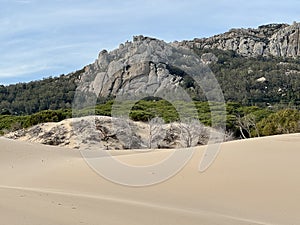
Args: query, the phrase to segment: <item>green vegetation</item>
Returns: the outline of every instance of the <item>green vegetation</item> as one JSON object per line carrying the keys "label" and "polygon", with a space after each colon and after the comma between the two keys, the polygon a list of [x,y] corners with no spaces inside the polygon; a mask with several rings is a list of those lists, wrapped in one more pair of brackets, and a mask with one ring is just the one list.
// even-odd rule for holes
{"label": "green vegetation", "polygon": [[257,126],[259,131],[260,131],[261,135],[265,136],[278,134],[282,134],[300,132],[300,114],[298,110],[288,109],[284,109],[272,114],[258,122]]}
{"label": "green vegetation", "polygon": [[58,122],[63,120],[72,116],[71,110],[45,110],[47,111],[43,111],[30,115],[22,116],[4,115],[0,115],[0,135],[2,135],[8,132],[15,131],[21,129],[30,127],[36,125],[40,123],[51,122]]}
{"label": "green vegetation", "polygon": [[[290,107],[300,108],[300,58],[295,59],[289,58],[267,58],[263,57],[251,58],[242,57],[232,51],[213,50],[209,49],[203,50],[195,49],[195,52],[200,56],[204,53],[209,52],[214,53],[218,58],[218,62],[210,64],[210,68],[214,73],[223,91],[226,102],[230,101],[237,102],[247,106],[254,105],[264,107],[272,106],[283,108]],[[263,77],[267,80],[260,82],[256,80]]]}
{"label": "green vegetation", "polygon": [[27,83],[20,83],[13,85],[6,86],[0,85],[0,115],[30,115],[40,111],[47,110],[65,109],[70,108],[73,100],[76,88],[76,82],[82,70],[70,75],[62,75],[59,77],[54,78],[50,77],[39,81],[34,81]]}
{"label": "green vegetation", "polygon": [[[263,108],[256,106],[244,106],[239,103],[229,102],[226,105],[227,116],[226,126],[227,131],[234,134],[235,137],[253,137],[287,133],[300,132],[300,111],[293,109],[276,110],[268,108]],[[3,134],[7,132],[29,127],[39,123],[50,122],[57,122],[72,117],[72,109],[67,109],[63,110],[48,110],[25,116],[20,116],[4,115],[0,116],[0,134]],[[139,121],[148,121],[155,117],[160,117],[167,123],[180,120],[179,115],[174,106],[165,100],[141,100],[132,106],[129,116],[132,120]],[[203,124],[208,126],[212,124],[211,117],[211,110],[213,110],[217,116],[220,111],[220,104],[215,103],[209,106],[208,102],[195,102],[192,103],[178,102],[175,104],[182,107],[181,108],[183,115],[191,115],[191,104],[193,104],[197,110],[198,117]],[[113,101],[109,101],[98,105],[94,108],[86,108],[78,111],[74,116],[101,115],[110,116],[113,103]]]}
{"label": "green vegetation", "polygon": [[[277,109],[290,108],[300,108],[300,59],[284,58],[267,58],[263,57],[251,58],[247,58],[240,56],[232,51],[228,51],[205,49],[193,49],[200,57],[203,53],[212,52],[218,57],[218,62],[208,65],[214,73],[223,91],[226,102],[236,102],[246,106],[277,107]],[[84,70],[83,69],[67,75],[62,75],[58,77],[51,77],[38,81],[34,81],[27,83],[20,83],[13,85],[6,86],[0,85],[0,115],[29,115],[43,110],[70,109],[79,79]],[[167,67],[172,73],[183,77],[182,84],[196,101],[207,101],[200,88],[193,93],[191,90],[195,85],[191,76],[176,68],[169,66]],[[267,80],[261,82],[256,80],[263,77]]]}
{"label": "green vegetation", "polygon": [[[227,131],[233,133],[235,137],[252,137],[286,133],[299,132],[300,84],[300,59],[263,57],[251,58],[245,58],[231,51],[200,49],[193,49],[200,57],[203,53],[212,52],[218,57],[218,61],[209,65],[216,77],[223,91],[226,103],[227,119],[226,123]],[[72,113],[71,107],[77,84],[84,69],[74,73],[53,78],[51,77],[42,80],[6,86],[0,85],[0,134],[28,127],[42,122],[57,122],[73,116],[100,115],[111,116],[113,101],[106,99],[98,99],[99,104],[94,107],[86,107]],[[179,120],[179,114],[193,115],[192,106],[196,107],[199,118],[202,123],[208,126],[212,124],[211,117],[211,108],[217,115],[217,124],[221,115],[220,104],[214,103],[209,106],[203,93],[195,84],[191,76],[186,74],[182,71],[169,65],[168,68],[171,73],[184,77],[181,84],[194,99],[193,103],[178,102],[173,104],[157,99],[141,100],[130,109],[130,118],[136,121],[148,121],[157,116],[162,118],[167,123]]]}

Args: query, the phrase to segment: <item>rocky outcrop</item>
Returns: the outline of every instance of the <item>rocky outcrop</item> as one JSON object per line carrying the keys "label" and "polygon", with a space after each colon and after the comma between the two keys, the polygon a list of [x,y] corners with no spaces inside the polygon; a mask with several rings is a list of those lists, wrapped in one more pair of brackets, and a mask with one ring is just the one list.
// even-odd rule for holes
{"label": "rocky outcrop", "polygon": [[206,49],[213,49],[230,50],[234,51],[243,56],[251,57],[264,56],[287,57],[295,57],[300,56],[300,23],[293,22],[295,23],[291,25],[285,24],[273,24],[265,25],[261,26],[256,29],[248,28],[250,29],[232,29],[228,32],[208,38],[203,38],[201,39],[197,38],[191,41],[184,41],[179,44],[181,45],[185,45],[191,48]]}
{"label": "rocky outcrop", "polygon": [[175,92],[183,82],[183,71],[170,69],[171,64],[184,62],[184,68],[188,68],[187,62],[192,60],[194,64],[205,66],[218,60],[212,53],[205,53],[198,59],[191,49],[212,49],[231,50],[245,57],[267,57],[271,56],[278,57],[295,57],[300,56],[300,23],[294,23],[293,25],[283,24],[272,24],[260,26],[256,29],[251,28],[247,29],[232,29],[228,32],[208,38],[196,39],[189,41],[176,42],[168,44],[160,40],[142,36],[134,36],[132,42],[128,41],[123,44],[120,44],[119,48],[109,52],[105,50],[100,51],[98,58],[94,63],[87,66],[81,76],[77,91],[85,94],[90,93],[94,98],[115,96],[119,93],[125,93],[134,95],[137,93],[150,93],[153,97],[163,90],[168,90],[171,92]]}
{"label": "rocky outcrop", "polygon": [[78,85],[77,92],[94,94],[98,97],[104,98],[124,93],[128,95],[147,94],[151,96],[157,96],[166,89],[170,92],[175,92],[180,89],[180,85],[183,81],[184,72],[179,69],[171,70],[170,66],[174,63],[185,64],[185,69],[189,67],[186,62],[194,55],[195,57],[191,62],[198,60],[196,64],[201,65],[201,60],[193,52],[185,46],[176,46],[172,44],[168,44],[163,41],[143,36],[134,36],[132,42],[128,42],[121,44],[119,48],[110,52],[103,50],[99,53],[98,59],[92,64],[86,67]]}
{"label": "rocky outcrop", "polygon": [[212,53],[204,53],[203,55],[202,53],[201,60],[204,64],[209,64],[214,63],[218,61],[218,58]]}
{"label": "rocky outcrop", "polygon": [[[293,25],[283,24],[272,24],[260,26],[256,29],[251,28],[245,29],[232,29],[225,33],[208,38],[196,39],[189,41],[176,42],[168,44],[162,41],[152,38],[141,36],[134,36],[132,42],[128,41],[123,44],[120,44],[119,48],[109,52],[105,50],[100,51],[98,58],[94,63],[87,66],[82,74],[77,90],[83,93],[93,93],[104,98],[115,95],[120,92],[133,93],[151,93],[155,95],[162,90],[169,90],[172,92],[182,84],[183,80],[182,71],[175,72],[168,66],[175,62],[174,58],[177,57],[176,62],[187,61],[193,52],[185,53],[188,49],[212,49],[231,50],[245,57],[256,57],[260,56],[267,57],[271,56],[278,57],[295,57],[300,56],[300,23],[294,23]],[[199,64],[207,65],[218,60],[212,53],[204,53],[199,60]],[[188,56],[185,60],[184,56]]]}

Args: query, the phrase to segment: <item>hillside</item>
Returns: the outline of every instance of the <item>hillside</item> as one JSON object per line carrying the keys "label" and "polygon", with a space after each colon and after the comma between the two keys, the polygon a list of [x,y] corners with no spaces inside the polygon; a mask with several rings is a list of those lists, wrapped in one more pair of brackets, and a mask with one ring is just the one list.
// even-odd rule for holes
{"label": "hillside", "polygon": [[42,80],[29,82],[30,83],[20,83],[12,85],[6,86],[0,85],[0,114],[5,115],[29,115],[43,110],[52,109],[60,109],[71,108],[71,106],[76,88],[76,83],[81,72],[82,71],[78,71],[67,75],[62,75],[58,77],[52,77],[46,78]]}
{"label": "hillside", "polygon": [[[132,42],[128,41],[112,51],[101,50],[96,61],[75,72],[57,77],[46,78],[42,80],[5,86],[0,86],[0,134],[32,126],[42,122],[56,122],[75,116],[86,116],[92,114],[110,116],[112,107],[110,100],[123,93],[130,97],[132,101],[144,99],[153,100],[149,104],[144,102],[132,106],[129,117],[136,121],[148,121],[156,116],[160,116],[167,122],[173,122],[179,120],[176,110],[166,103],[158,100],[165,98],[168,102],[177,101],[193,101],[196,106],[197,114],[204,125],[211,125],[210,108],[202,102],[212,101],[221,102],[223,95],[215,99],[218,89],[214,84],[214,76],[225,98],[227,114],[227,131],[237,137],[245,137],[296,132],[300,130],[299,120],[300,90],[299,24],[295,23],[293,25],[281,24],[273,24],[261,26],[256,29],[233,29],[228,32],[208,38],[196,39],[189,41],[166,43],[162,40],[141,36],[134,36]],[[71,107],[85,111],[79,115],[72,114]],[[280,116],[288,113],[290,117],[279,121]],[[182,93],[187,93],[182,99]]]}
{"label": "hillside", "polygon": [[[216,57],[209,65],[216,77],[222,89],[226,101],[233,101],[249,105],[270,105],[279,104],[300,106],[300,89],[299,40],[299,24],[290,25],[284,24],[273,24],[261,26],[256,29],[233,29],[228,32],[208,38],[196,39],[191,41],[175,42],[171,46],[188,46],[200,57],[207,57],[207,53],[213,53]],[[139,36],[134,38],[133,42],[128,42],[121,44],[119,49],[109,52],[103,50],[96,61],[79,71],[53,78],[46,78],[40,81],[35,81],[6,86],[0,86],[0,104],[1,114],[26,115],[48,109],[59,109],[70,108],[78,82],[88,82],[89,86],[100,71],[98,66],[112,62],[115,58],[124,59],[126,53],[133,55],[139,54],[131,51],[136,47],[151,42],[156,52],[163,41]],[[113,81],[102,81],[105,88],[100,94],[104,99],[114,94],[123,84],[114,81],[120,80],[122,73],[116,73]],[[169,73],[169,78],[177,77],[178,82],[183,83],[186,89],[193,85],[187,77],[182,77],[182,71],[172,71],[166,67],[164,73]],[[150,65],[144,64],[141,69],[133,65],[127,66],[128,79],[133,79],[135,72],[142,72],[146,77],[150,73]],[[194,99],[205,100],[201,93],[192,94]],[[156,67],[164,67],[164,65],[156,65]]]}

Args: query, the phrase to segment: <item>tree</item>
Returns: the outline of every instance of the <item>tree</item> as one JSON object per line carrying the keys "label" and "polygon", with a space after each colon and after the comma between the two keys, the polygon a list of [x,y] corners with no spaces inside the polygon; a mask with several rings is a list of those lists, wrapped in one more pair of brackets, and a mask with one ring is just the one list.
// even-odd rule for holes
{"label": "tree", "polygon": [[207,137],[206,133],[206,129],[204,125],[199,122],[199,120],[195,119],[189,119],[179,123],[179,126],[181,130],[181,143],[183,147],[191,147],[197,145],[199,141],[200,142],[204,141],[205,137]]}
{"label": "tree", "polygon": [[155,117],[148,122],[149,128],[149,143],[148,145],[150,149],[159,147],[159,142],[165,137],[166,133],[166,132],[163,128],[164,120],[158,117]]}
{"label": "tree", "polygon": [[[239,128],[241,134],[244,139],[253,137],[252,136],[252,132],[253,128],[255,130],[255,134],[259,137],[259,130],[258,130],[255,116],[253,114],[249,114],[242,117],[239,114],[237,117],[237,124]],[[244,133],[247,132],[247,134]]]}

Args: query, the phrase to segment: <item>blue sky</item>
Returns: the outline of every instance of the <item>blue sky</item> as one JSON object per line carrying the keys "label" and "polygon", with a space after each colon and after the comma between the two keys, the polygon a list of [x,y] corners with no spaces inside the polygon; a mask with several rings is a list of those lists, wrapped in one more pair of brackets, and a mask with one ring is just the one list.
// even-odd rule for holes
{"label": "blue sky", "polygon": [[300,21],[300,0],[277,1],[273,0],[232,1],[228,0],[211,1],[195,0],[139,0],[111,0],[107,1],[101,0],[0,0],[0,84],[6,84],[30,81],[72,72],[94,61],[97,57],[100,50],[105,49],[111,50],[127,40],[131,40],[133,35],[141,34],[154,37],[168,41],[191,39],[198,37],[206,37],[227,31],[231,28],[247,27],[256,27],[263,24],[272,23],[291,23],[295,21]]}

